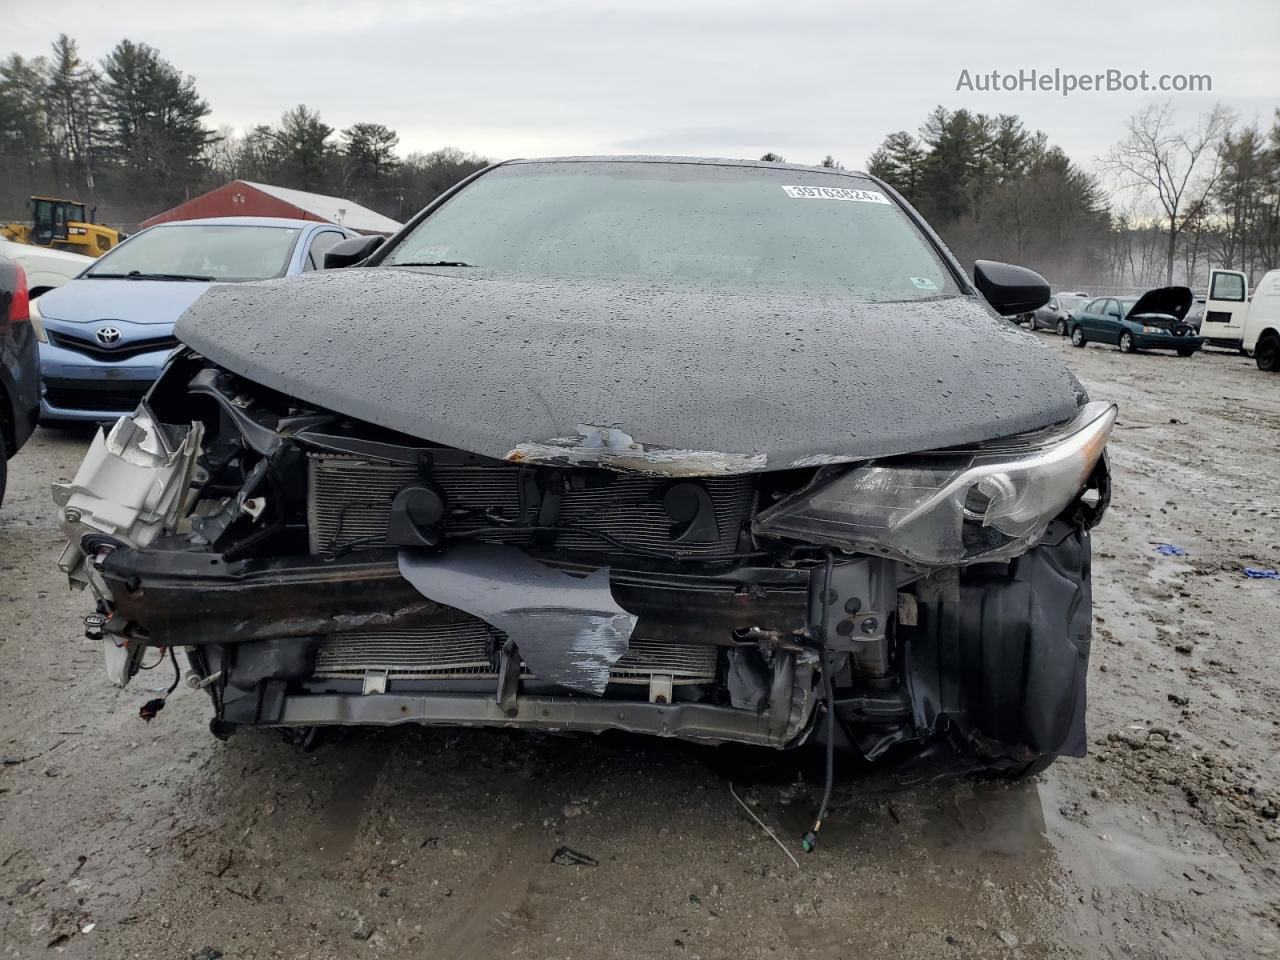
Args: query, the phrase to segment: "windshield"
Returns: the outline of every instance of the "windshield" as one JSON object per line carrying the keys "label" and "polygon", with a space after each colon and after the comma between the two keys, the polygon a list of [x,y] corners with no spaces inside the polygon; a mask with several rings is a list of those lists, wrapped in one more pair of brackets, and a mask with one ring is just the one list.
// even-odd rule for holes
{"label": "windshield", "polygon": [[510,164],[486,173],[427,218],[384,259],[388,265],[433,264],[460,270],[471,268],[538,276],[642,278],[716,283],[735,287],[772,286],[827,293],[835,290],[881,300],[919,299],[959,293],[948,268],[906,213],[867,178],[799,170],[683,163],[566,161]]}
{"label": "windshield", "polygon": [[204,279],[222,281],[250,281],[282,276],[287,268],[291,252],[300,230],[288,227],[202,224],[174,224],[154,227],[137,235],[99,259],[85,276],[97,278],[131,276],[153,279]]}

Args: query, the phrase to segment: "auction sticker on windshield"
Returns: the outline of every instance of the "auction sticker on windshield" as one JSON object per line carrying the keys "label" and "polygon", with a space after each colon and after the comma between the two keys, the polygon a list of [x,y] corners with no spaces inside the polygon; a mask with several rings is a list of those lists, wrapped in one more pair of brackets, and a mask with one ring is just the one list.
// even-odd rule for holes
{"label": "auction sticker on windshield", "polygon": [[881,192],[867,190],[831,187],[795,186],[783,186],[782,188],[790,198],[830,199],[848,201],[877,203],[891,205],[890,201]]}

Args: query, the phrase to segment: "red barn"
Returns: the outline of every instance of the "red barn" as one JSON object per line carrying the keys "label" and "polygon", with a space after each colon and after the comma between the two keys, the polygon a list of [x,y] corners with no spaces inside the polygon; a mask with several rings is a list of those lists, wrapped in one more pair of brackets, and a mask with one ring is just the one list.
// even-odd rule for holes
{"label": "red barn", "polygon": [[362,234],[388,235],[400,229],[400,223],[349,200],[270,185],[241,180],[235,180],[145,220],[139,226],[144,228],[163,222],[214,217],[245,216],[283,217],[335,223]]}

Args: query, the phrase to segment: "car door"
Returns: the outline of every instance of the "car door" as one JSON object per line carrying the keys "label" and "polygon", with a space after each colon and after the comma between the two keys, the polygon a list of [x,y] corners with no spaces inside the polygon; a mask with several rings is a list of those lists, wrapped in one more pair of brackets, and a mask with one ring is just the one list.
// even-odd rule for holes
{"label": "car door", "polygon": [[1100,327],[1102,321],[1101,312],[1105,308],[1106,298],[1100,298],[1089,303],[1080,310],[1077,316],[1077,325],[1081,328],[1088,339],[1098,339]]}
{"label": "car door", "polygon": [[1117,300],[1113,298],[1107,298],[1099,315],[1097,339],[1101,342],[1118,344],[1121,332],[1124,328],[1122,323],[1123,311]]}
{"label": "car door", "polygon": [[1241,339],[1249,308],[1247,297],[1247,276],[1240,271],[1213,269],[1210,273],[1208,291],[1201,327],[1201,335],[1214,341],[1236,342]]}
{"label": "car door", "polygon": [[1059,308],[1059,303],[1056,297],[1051,297],[1047,303],[1035,311],[1032,327],[1046,327],[1051,328],[1056,324]]}

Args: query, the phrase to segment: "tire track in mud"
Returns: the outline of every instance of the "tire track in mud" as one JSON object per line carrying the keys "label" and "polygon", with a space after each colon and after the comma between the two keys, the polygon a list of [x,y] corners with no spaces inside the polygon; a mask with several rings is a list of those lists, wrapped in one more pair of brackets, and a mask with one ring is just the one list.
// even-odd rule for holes
{"label": "tire track in mud", "polygon": [[448,933],[434,944],[433,955],[443,960],[479,960],[486,957],[510,956],[510,943],[495,943],[499,937],[517,935],[529,922],[526,906],[533,881],[546,867],[538,860],[546,855],[545,833],[530,822],[520,828],[508,844],[498,850],[491,859],[491,873],[489,881],[459,899],[454,923],[449,924]]}

